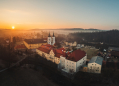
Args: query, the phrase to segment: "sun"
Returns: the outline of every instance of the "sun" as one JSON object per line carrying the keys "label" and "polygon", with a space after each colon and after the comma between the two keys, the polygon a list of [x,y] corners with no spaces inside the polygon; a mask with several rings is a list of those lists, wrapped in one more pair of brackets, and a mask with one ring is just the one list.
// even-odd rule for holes
{"label": "sun", "polygon": [[16,27],[12,26],[12,30],[13,29]]}

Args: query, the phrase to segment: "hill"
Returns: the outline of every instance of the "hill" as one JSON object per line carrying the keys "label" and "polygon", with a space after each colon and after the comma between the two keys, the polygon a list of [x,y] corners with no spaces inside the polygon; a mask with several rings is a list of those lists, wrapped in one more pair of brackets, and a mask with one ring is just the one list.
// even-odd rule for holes
{"label": "hill", "polygon": [[98,32],[86,33],[77,33],[79,32],[75,33],[70,33],[69,36],[70,37],[74,38],[69,40],[75,40],[79,42],[83,41],[88,42],[101,42],[109,44],[119,45],[119,30],[111,30],[109,31]]}

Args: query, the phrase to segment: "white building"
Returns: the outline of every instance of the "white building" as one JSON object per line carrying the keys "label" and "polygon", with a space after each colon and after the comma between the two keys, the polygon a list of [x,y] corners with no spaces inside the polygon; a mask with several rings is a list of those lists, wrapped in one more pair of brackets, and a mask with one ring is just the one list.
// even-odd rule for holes
{"label": "white building", "polygon": [[48,44],[53,45],[55,44],[55,39],[54,32],[52,37],[50,36],[50,32],[47,40],[47,42]]}
{"label": "white building", "polygon": [[66,57],[62,56],[60,56],[60,61],[59,68],[63,71],[68,73],[72,73],[77,72],[86,64],[87,55],[83,50],[82,52],[80,49],[76,50],[70,53],[69,51],[66,55]]}
{"label": "white building", "polygon": [[68,45],[71,46],[76,46],[77,44],[76,40],[75,42],[70,41],[66,41],[68,42],[65,42],[66,46]]}
{"label": "white building", "polygon": [[101,73],[101,70],[103,58],[98,56],[94,56],[96,57],[92,57],[88,64],[88,72],[93,73]]}
{"label": "white building", "polygon": [[65,49],[64,48],[54,49],[54,47],[52,45],[48,44],[47,45],[43,45],[36,49],[36,53],[45,58],[48,60],[49,60],[57,64],[59,64],[60,60],[60,56],[63,55],[61,56],[65,56]]}

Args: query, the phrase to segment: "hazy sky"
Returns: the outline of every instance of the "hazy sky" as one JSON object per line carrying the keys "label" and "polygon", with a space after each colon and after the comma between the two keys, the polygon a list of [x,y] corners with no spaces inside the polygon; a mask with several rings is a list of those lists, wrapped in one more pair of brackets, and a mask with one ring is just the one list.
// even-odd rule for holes
{"label": "hazy sky", "polygon": [[51,29],[60,28],[82,28],[87,29],[87,28],[106,29],[119,29],[119,0],[0,0],[0,28],[12,28],[12,26],[15,26],[16,29],[26,29],[41,28],[39,29],[48,28],[53,28]]}

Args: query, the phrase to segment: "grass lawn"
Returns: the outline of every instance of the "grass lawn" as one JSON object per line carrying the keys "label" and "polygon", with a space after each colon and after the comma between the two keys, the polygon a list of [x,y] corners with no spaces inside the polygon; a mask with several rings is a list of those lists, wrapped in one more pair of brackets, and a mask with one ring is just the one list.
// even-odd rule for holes
{"label": "grass lawn", "polygon": [[91,59],[92,57],[97,55],[98,51],[99,50],[87,48],[81,48],[81,50],[84,50],[87,54],[87,59]]}

